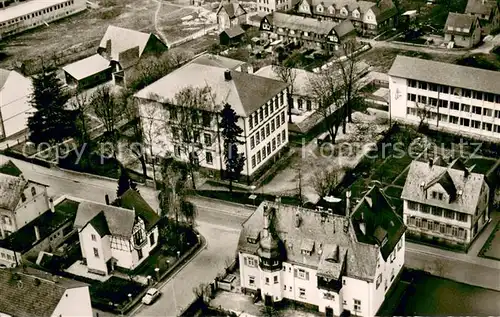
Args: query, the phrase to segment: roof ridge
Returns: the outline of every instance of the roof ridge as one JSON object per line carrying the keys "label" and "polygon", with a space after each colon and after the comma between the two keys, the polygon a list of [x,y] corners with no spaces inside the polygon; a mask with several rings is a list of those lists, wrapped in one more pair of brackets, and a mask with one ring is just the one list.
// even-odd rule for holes
{"label": "roof ridge", "polygon": [[[64,290],[69,289],[56,282],[42,277],[36,276],[23,272],[14,272],[16,273],[23,276],[30,278],[34,280],[37,279],[41,281],[49,283],[55,286]],[[50,275],[55,277],[60,278],[56,275]]]}

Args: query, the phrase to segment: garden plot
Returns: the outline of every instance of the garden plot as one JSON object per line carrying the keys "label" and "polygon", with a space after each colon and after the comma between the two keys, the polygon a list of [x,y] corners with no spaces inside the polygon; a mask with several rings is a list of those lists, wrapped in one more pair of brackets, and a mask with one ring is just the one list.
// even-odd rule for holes
{"label": "garden plot", "polygon": [[380,134],[388,128],[387,121],[387,113],[371,110],[368,114],[357,112],[353,113],[353,123],[347,124],[347,133],[343,134],[340,127],[335,146],[325,146],[318,150],[316,138],[310,142],[297,149],[290,165],[284,169],[278,172],[271,182],[263,186],[262,190],[267,193],[282,194],[293,194],[297,193],[297,185],[299,181],[299,168],[301,171],[303,185],[302,192],[306,200],[315,202],[319,198],[311,184],[314,176],[315,172],[333,169],[339,171],[339,179],[346,169],[353,169],[369,149],[369,144],[373,142]]}
{"label": "garden plot", "polygon": [[168,42],[173,42],[197,32],[217,24],[216,14],[210,10],[202,7],[175,7],[171,5],[166,6],[161,8],[158,18],[158,28],[166,35]]}

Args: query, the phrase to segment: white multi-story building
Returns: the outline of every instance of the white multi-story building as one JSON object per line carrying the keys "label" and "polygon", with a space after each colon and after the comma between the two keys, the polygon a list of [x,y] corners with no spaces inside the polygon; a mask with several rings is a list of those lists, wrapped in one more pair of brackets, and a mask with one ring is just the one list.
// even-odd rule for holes
{"label": "white multi-story building", "polygon": [[379,188],[373,187],[357,205],[351,215],[347,217],[275,203],[265,202],[244,222],[238,245],[238,253],[240,266],[241,288],[246,293],[260,294],[267,305],[285,300],[306,303],[317,307],[328,316],[339,316],[346,311],[358,316],[375,316],[383,302],[388,291],[395,282],[404,265],[404,253],[405,247],[404,236],[406,228],[401,218],[396,214],[387,198]]}
{"label": "white multi-story building", "polygon": [[483,174],[474,173],[459,158],[447,163],[439,156],[437,159],[427,162],[415,161],[411,163],[409,171],[401,197],[404,201],[403,209],[405,223],[408,227],[408,234],[417,239],[429,240],[442,244],[457,246],[467,249],[484,226],[488,224],[489,216],[488,208],[489,196],[489,187]]}
{"label": "white multi-story building", "polygon": [[287,11],[291,10],[296,2],[292,0],[256,0],[257,6],[257,10],[258,12],[267,13],[271,13],[277,11]]}
{"label": "white multi-story building", "polygon": [[86,9],[86,0],[32,0],[23,2],[17,1],[15,3],[0,9],[0,39],[33,28],[44,25],[48,25],[49,22],[64,18],[82,11]]}
{"label": "white multi-story building", "polygon": [[134,270],[148,257],[150,253],[158,244],[159,235],[158,222],[160,218],[156,213],[135,190],[129,189],[119,199],[119,207],[87,201],[80,202],[76,216],[74,226],[78,231],[82,255],[86,263],[89,272],[102,275],[106,275],[112,272],[117,266],[129,270]]}
{"label": "white multi-story building", "polygon": [[432,128],[442,129],[461,134],[463,133],[498,140],[500,136],[500,78],[500,72],[481,69],[403,56],[397,56],[389,72],[390,104],[390,113],[393,119],[410,123],[419,124],[422,120]]}
{"label": "white multi-story building", "polygon": [[29,180],[25,179],[21,171],[9,160],[0,167],[0,240],[6,238],[13,233],[17,231],[50,209],[50,200],[47,194],[47,185],[42,184]]}
{"label": "white multi-story building", "polygon": [[[253,174],[277,159],[288,142],[287,113],[287,83],[219,66],[213,60],[205,59],[199,64],[196,60],[176,70],[135,94],[138,99],[140,115],[146,142],[152,144],[151,151],[153,156],[165,157],[172,154],[175,159],[187,161],[194,158],[204,168],[223,171],[225,167],[223,147],[223,140],[220,129],[220,112],[225,104],[229,104],[238,117],[238,124],[243,131],[241,138],[242,144],[238,145],[238,153],[243,153],[246,159],[242,174],[249,183]],[[205,100],[207,107],[194,106],[194,117],[189,118],[194,130],[190,132],[185,131],[182,126],[186,109],[180,104],[178,93],[190,88],[203,89],[210,88],[210,100]],[[237,68],[244,68],[238,60],[231,64],[227,58],[218,62],[231,65]],[[189,133],[192,135],[180,135]]]}

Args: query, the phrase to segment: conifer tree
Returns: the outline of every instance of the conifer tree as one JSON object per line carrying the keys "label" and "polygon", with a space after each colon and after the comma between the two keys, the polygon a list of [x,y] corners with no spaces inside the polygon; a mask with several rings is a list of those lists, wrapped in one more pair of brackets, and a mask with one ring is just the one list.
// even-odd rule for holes
{"label": "conifer tree", "polygon": [[56,75],[55,71],[44,69],[41,75],[34,76],[32,81],[33,85],[33,93],[31,97],[30,103],[36,110],[28,120],[28,126],[30,133],[29,140],[37,145],[44,142],[54,145],[60,143],[70,137],[75,136],[77,132],[76,125],[76,112],[65,108],[65,105],[70,96],[62,90],[62,84]]}
{"label": "conifer tree", "polygon": [[129,176],[125,168],[121,166],[120,171],[120,176],[118,180],[117,197],[120,197],[130,188],[138,192],[137,185]]}
{"label": "conifer tree", "polygon": [[222,132],[222,136],[224,140],[224,154],[226,169],[226,176],[229,180],[230,190],[232,193],[232,183],[239,178],[243,169],[245,161],[245,157],[242,153],[238,153],[238,144],[243,144],[244,142],[240,141],[239,138],[243,132],[242,128],[237,125],[238,117],[229,104],[226,104],[221,112],[222,119],[220,125]]}

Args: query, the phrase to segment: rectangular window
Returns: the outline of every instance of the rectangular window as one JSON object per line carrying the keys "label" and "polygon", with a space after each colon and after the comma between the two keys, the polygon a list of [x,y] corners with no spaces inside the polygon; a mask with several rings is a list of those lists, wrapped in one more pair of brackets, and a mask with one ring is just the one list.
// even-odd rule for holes
{"label": "rectangular window", "polygon": [[256,112],[254,115],[254,126],[257,127],[259,122],[258,119],[258,115]]}
{"label": "rectangular window", "polygon": [[488,131],[492,131],[492,126],[494,126],[490,123],[487,123],[483,122],[482,129]]}
{"label": "rectangular window", "polygon": [[450,109],[455,110],[459,110],[460,108],[460,107],[459,103],[451,101],[450,104]]}
{"label": "rectangular window", "polygon": [[284,99],[284,94],[285,93],[281,92],[280,97],[280,104],[283,105]]}
{"label": "rectangular window", "polygon": [[299,288],[299,297],[304,298],[306,297],[306,290],[303,288]]}
{"label": "rectangular window", "polygon": [[417,86],[417,81],[415,80],[409,79],[408,82],[408,86],[411,87],[416,88]]}
{"label": "rectangular window", "polygon": [[256,159],[254,154],[251,159],[252,168],[255,168],[256,164]]}
{"label": "rectangular window", "polygon": [[414,102],[416,101],[416,94],[410,94],[409,92],[408,96],[408,100]]}
{"label": "rectangular window", "polygon": [[270,125],[268,122],[266,125],[266,136],[267,138],[270,134]]}
{"label": "rectangular window", "polygon": [[419,94],[418,99],[418,103],[427,104],[427,97],[425,96],[420,96]]}
{"label": "rectangular window", "polygon": [[429,230],[433,230],[434,226],[434,224],[432,220],[429,220],[427,223],[427,229]]}
{"label": "rectangular window", "polygon": [[207,133],[205,133],[204,136],[204,141],[206,146],[211,146],[212,144],[211,134]]}
{"label": "rectangular window", "polygon": [[250,146],[252,150],[255,146],[255,140],[253,135],[250,139]]}
{"label": "rectangular window", "polygon": [[460,118],[460,125],[468,127],[470,124],[470,120],[465,118]]}
{"label": "rectangular window", "polygon": [[478,106],[472,106],[472,112],[475,114],[481,115],[482,111],[482,108]]}
{"label": "rectangular window", "polygon": [[94,256],[97,258],[99,258],[99,253],[97,248],[93,248]]}
{"label": "rectangular window", "polygon": [[278,277],[276,274],[274,277],[274,284],[278,284]]}
{"label": "rectangular window", "polygon": [[408,208],[412,210],[418,211],[419,209],[419,204],[415,202],[411,201],[408,201]]}
{"label": "rectangular window", "polygon": [[445,217],[450,219],[454,219],[455,212],[450,210],[445,210],[444,215]]}
{"label": "rectangular window", "polygon": [[482,92],[474,91],[473,90],[473,95],[472,93],[473,98],[479,100],[483,100],[483,94]]}
{"label": "rectangular window", "polygon": [[422,219],[420,218],[416,218],[416,219],[415,223],[416,227],[421,227],[422,223]]}
{"label": "rectangular window", "polygon": [[149,237],[150,242],[150,246],[153,246],[155,243],[156,242],[155,239],[154,233],[151,233]]}
{"label": "rectangular window", "polygon": [[92,241],[96,241],[96,235],[95,234],[91,234],[91,239]]}
{"label": "rectangular window", "polygon": [[261,122],[264,121],[264,112],[263,108],[261,108],[259,114],[259,118]]}
{"label": "rectangular window", "polygon": [[253,276],[249,276],[249,285],[251,286],[255,286],[255,277]]}
{"label": "rectangular window", "polygon": [[484,100],[490,102],[494,102],[495,100],[495,95],[491,93],[486,93],[484,96]]}
{"label": "rectangular window", "polygon": [[470,125],[471,127],[476,129],[480,129],[481,123],[480,121],[475,120],[471,120],[471,125]]}
{"label": "rectangular window", "polygon": [[[279,107],[279,103],[278,96],[276,96],[274,100],[276,109],[280,108]],[[273,107],[271,103],[271,113],[273,113]]]}
{"label": "rectangular window", "polygon": [[465,104],[461,104],[461,111],[466,112],[470,112],[470,105]]}
{"label": "rectangular window", "polygon": [[261,130],[261,135],[262,141],[266,138],[265,129],[265,127],[262,127]]}
{"label": "rectangular window", "polygon": [[279,147],[281,144],[281,136],[279,133],[276,138],[277,138],[277,146]]}
{"label": "rectangular window", "polygon": [[261,153],[259,150],[256,155],[257,155],[257,164],[260,164],[261,162]]}
{"label": "rectangular window", "polygon": [[461,222],[467,222],[467,218],[468,218],[467,214],[463,213],[458,213],[457,211],[457,220]]}
{"label": "rectangular window", "polygon": [[260,142],[260,134],[258,130],[255,135],[256,142],[257,146]]}
{"label": "rectangular window", "polygon": [[263,160],[265,159],[267,155],[266,151],[266,147],[263,147],[261,151],[262,152],[262,156]]}
{"label": "rectangular window", "polygon": [[284,124],[285,122],[285,111],[282,111],[281,116],[281,124]]}
{"label": "rectangular window", "polygon": [[211,152],[206,152],[205,158],[207,163],[207,164],[212,165],[213,163],[213,157]]}
{"label": "rectangular window", "polygon": [[265,279],[265,284],[268,285],[269,285],[269,279],[267,276]]}
{"label": "rectangular window", "polygon": [[264,109],[264,114],[265,118],[267,118],[269,114],[269,105],[267,104]]}
{"label": "rectangular window", "polygon": [[492,109],[483,108],[483,115],[486,116],[491,117],[492,115],[492,111],[493,113]]}
{"label": "rectangular window", "polygon": [[440,230],[439,228],[440,233],[445,234],[446,232],[446,225],[442,223],[440,225]]}
{"label": "rectangular window", "polygon": [[420,81],[418,82],[419,86],[419,89],[422,89],[427,90],[427,82],[424,82]]}
{"label": "rectangular window", "polygon": [[283,130],[282,133],[282,142],[285,143],[286,141],[286,130]]}
{"label": "rectangular window", "polygon": [[455,116],[449,116],[449,122],[454,124],[458,124],[458,122],[459,118]]}
{"label": "rectangular window", "polygon": [[361,311],[361,301],[356,299],[354,299],[354,311]]}
{"label": "rectangular window", "polygon": [[447,108],[448,106],[448,101],[446,100],[439,100],[438,102],[438,106],[442,108]]}
{"label": "rectangular window", "polygon": [[452,227],[452,234],[454,237],[458,237],[458,228],[456,227]]}
{"label": "rectangular window", "polygon": [[468,98],[470,98],[472,93],[473,92],[469,89],[462,89],[462,96]]}
{"label": "rectangular window", "polygon": [[272,151],[274,152],[276,149],[276,138],[273,138],[272,143]]}
{"label": "rectangular window", "polygon": [[271,121],[271,132],[274,132],[275,130],[275,122],[273,118]]}

